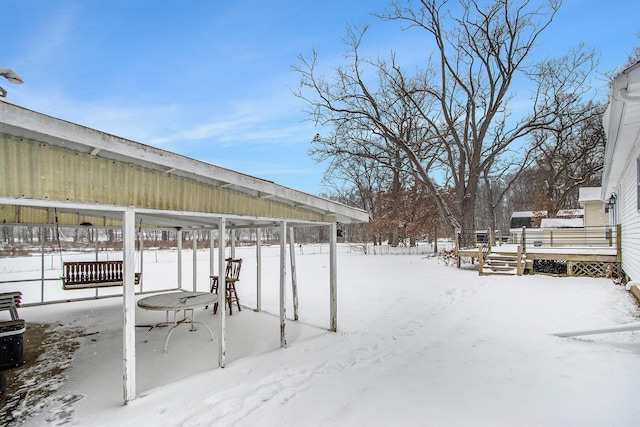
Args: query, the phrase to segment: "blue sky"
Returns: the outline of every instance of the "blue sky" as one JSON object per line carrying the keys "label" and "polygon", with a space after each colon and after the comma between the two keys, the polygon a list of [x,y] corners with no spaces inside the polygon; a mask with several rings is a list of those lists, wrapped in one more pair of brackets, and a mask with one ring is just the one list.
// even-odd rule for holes
{"label": "blue sky", "polygon": [[[402,61],[413,63],[429,54],[420,43],[421,32],[401,32],[397,25],[376,20],[370,13],[383,11],[392,0],[325,0],[219,1],[103,0],[99,1],[31,0],[3,0],[0,4],[2,31],[0,67],[15,69],[26,82],[21,86],[0,82],[9,93],[5,100],[46,114],[268,180],[296,189],[318,195],[324,166],[313,161],[308,155],[311,140],[318,131],[302,112],[304,104],[290,93],[298,85],[298,76],[290,70],[299,53],[308,54],[312,48],[317,49],[321,62],[328,67],[341,63],[344,50],[342,40],[347,24],[373,24],[364,45],[368,55],[386,55],[394,49]],[[535,51],[540,58],[559,55],[582,42],[601,53],[600,71],[607,71],[624,63],[633,46],[639,44],[638,0],[566,0]],[[606,97],[606,82],[600,79],[601,95]]]}

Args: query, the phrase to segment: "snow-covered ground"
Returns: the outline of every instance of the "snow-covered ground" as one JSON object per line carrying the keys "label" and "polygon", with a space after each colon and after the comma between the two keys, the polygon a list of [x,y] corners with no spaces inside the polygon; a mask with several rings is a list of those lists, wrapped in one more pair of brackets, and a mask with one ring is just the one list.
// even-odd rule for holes
{"label": "snow-covered ground", "polygon": [[[29,322],[45,322],[86,329],[66,375],[44,407],[27,419],[26,425],[54,425],[66,420],[77,426],[218,426],[239,425],[282,426],[426,425],[433,426],[637,426],[637,392],[640,381],[640,332],[630,332],[562,339],[553,333],[603,327],[635,322],[640,312],[630,293],[606,279],[562,278],[543,276],[480,276],[474,271],[448,266],[436,258],[419,255],[362,255],[342,246],[338,258],[338,333],[329,332],[328,254],[305,248],[296,256],[301,320],[287,322],[288,349],[279,349],[278,296],[278,247],[263,247],[263,312],[255,312],[255,248],[237,248],[244,261],[239,290],[244,309],[227,318],[227,368],[217,368],[217,344],[203,327],[194,333],[181,326],[172,335],[167,355],[161,352],[167,329],[151,330],[149,342],[144,343],[146,329],[137,328],[136,361],[138,398],[124,407],[122,399],[122,319],[121,298],[22,308],[19,314]],[[175,282],[176,265],[161,252],[157,258],[145,254],[144,284]],[[164,313],[136,310],[137,324],[164,321]],[[198,309],[196,319],[217,330],[217,315]],[[198,290],[207,288],[208,262],[198,262]],[[190,257],[184,259],[183,286],[191,291]],[[10,275],[11,266],[0,266],[4,278]],[[287,315],[293,316],[289,287]]]}

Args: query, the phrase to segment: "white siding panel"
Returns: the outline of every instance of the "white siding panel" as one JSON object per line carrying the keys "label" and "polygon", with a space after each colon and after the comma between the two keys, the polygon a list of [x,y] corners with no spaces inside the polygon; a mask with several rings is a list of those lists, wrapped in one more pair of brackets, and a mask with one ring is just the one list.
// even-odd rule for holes
{"label": "white siding panel", "polygon": [[640,214],[637,209],[637,182],[636,159],[640,154],[640,150],[637,146],[633,152],[631,158],[623,172],[619,188],[618,206],[619,212],[619,221],[622,225],[622,267],[632,280],[640,280]]}

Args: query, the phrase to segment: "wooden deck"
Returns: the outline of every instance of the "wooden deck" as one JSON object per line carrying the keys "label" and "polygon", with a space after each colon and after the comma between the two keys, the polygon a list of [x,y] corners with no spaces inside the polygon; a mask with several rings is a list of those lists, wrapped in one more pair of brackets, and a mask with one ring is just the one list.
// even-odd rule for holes
{"label": "wooden deck", "polygon": [[[592,272],[594,276],[600,276],[607,269],[614,269],[610,264],[619,266],[621,260],[620,253],[616,247],[527,247],[522,252],[524,265],[523,270],[533,275],[533,264],[535,260],[563,261],[567,263],[567,275],[574,275],[576,270],[584,272]],[[516,257],[518,253],[518,246],[509,244],[484,249],[482,255],[479,248],[473,249],[459,249],[457,253],[458,266],[460,266],[460,259],[466,257],[471,259],[473,264],[476,260],[483,259],[483,264],[480,268],[480,274],[489,274],[496,273],[496,271],[485,271],[491,267],[485,264],[485,260],[491,255],[496,256],[507,256]],[[515,268],[510,274],[516,274]]]}

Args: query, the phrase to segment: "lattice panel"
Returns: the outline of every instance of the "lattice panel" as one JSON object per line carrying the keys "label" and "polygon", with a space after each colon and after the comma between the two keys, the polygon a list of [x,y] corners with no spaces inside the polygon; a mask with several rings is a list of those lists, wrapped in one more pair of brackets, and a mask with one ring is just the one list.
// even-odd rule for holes
{"label": "lattice panel", "polygon": [[583,261],[578,261],[576,262],[570,262],[569,274],[574,276],[589,277],[598,277],[615,278],[622,277],[624,273],[621,267],[620,263],[611,262]]}

